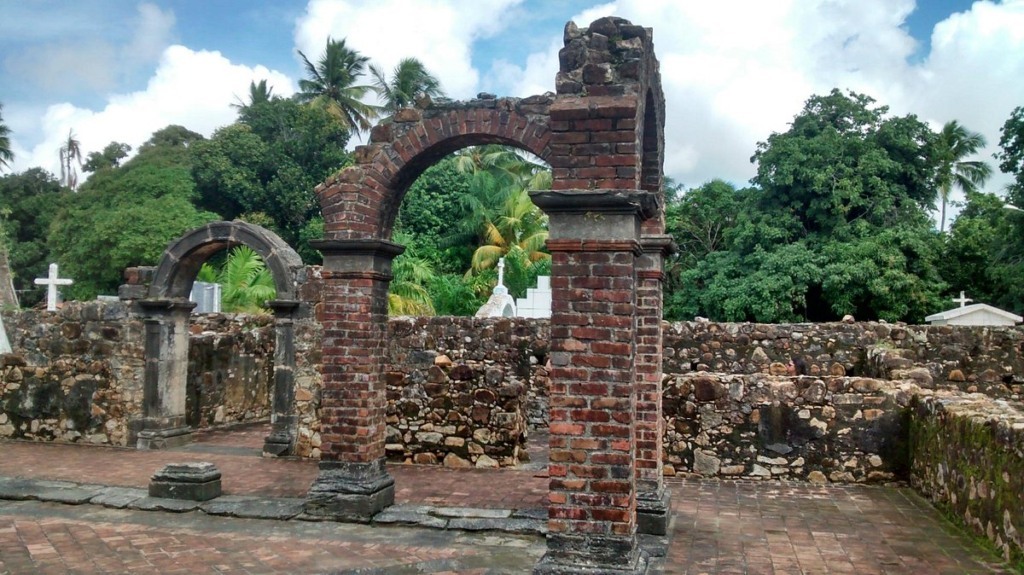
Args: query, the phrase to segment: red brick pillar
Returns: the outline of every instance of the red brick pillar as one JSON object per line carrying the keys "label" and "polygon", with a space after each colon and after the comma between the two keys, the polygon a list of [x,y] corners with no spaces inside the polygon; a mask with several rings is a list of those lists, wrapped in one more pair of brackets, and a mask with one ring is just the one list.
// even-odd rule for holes
{"label": "red brick pillar", "polygon": [[322,240],[312,244],[324,254],[322,325],[323,384],[321,404],[322,454],[318,477],[310,489],[305,506],[306,514],[336,519],[365,521],[394,502],[394,479],[386,472],[384,454],[386,397],[383,372],[387,327],[387,298],[393,258],[404,250],[401,246],[382,240]]}
{"label": "red brick pillar", "polygon": [[636,426],[637,516],[638,532],[646,534],[665,535],[668,527],[670,503],[670,492],[664,487],[662,453],[663,449],[664,421],[662,414],[662,291],[664,258],[676,248],[670,235],[642,236],[641,243],[643,254],[637,261],[636,385],[637,389]]}
{"label": "red brick pillar", "polygon": [[647,560],[636,542],[635,392],[636,260],[641,255],[640,222],[653,210],[653,196],[643,191],[595,190],[566,190],[530,193],[534,200],[550,217],[548,247],[552,254],[551,382],[550,387],[550,473],[548,550],[534,573],[645,573]]}

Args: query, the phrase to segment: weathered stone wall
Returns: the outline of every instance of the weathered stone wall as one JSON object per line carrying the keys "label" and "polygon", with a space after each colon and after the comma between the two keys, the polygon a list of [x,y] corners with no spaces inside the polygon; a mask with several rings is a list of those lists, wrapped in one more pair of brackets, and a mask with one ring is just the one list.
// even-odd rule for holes
{"label": "weathered stone wall", "polygon": [[911,477],[913,486],[977,533],[991,540],[1007,560],[1024,561],[1024,439],[1024,409],[1020,404],[997,400],[978,394],[952,396],[944,395],[922,398],[913,412],[910,435],[913,458]]}
{"label": "weathered stone wall", "polygon": [[31,310],[4,313],[3,318],[14,353],[0,357],[0,437],[82,442],[123,445],[127,442],[127,420],[141,412],[143,376],[142,322],[129,316],[127,306],[119,303],[90,302],[65,304],[58,312]]}
{"label": "weathered stone wall", "polygon": [[390,321],[387,380],[387,432],[386,453],[391,460],[421,463],[440,463],[453,467],[491,467],[517,465],[527,436],[526,405],[530,400],[529,389],[545,387],[547,374],[545,366],[547,358],[546,323],[519,319],[442,318],[398,318]]}
{"label": "weathered stone wall", "polygon": [[912,326],[871,322],[860,323],[781,324],[719,323],[700,321],[672,323],[666,330],[664,338],[664,373],[682,374],[698,371],[738,374],[768,373],[773,362],[784,364],[794,355],[808,359],[809,374],[899,379],[910,378],[925,388],[948,386],[971,392],[978,391],[997,397],[1020,398],[1024,388],[1024,327],[998,328],[959,326]]}
{"label": "weathered stone wall", "polygon": [[[144,371],[143,321],[122,302],[68,302],[55,312],[31,310],[4,313],[4,322],[14,353],[0,357],[0,437],[127,445],[129,422],[142,414]],[[190,328],[190,371],[186,389],[189,424],[200,427],[265,419],[269,416],[269,394],[272,377],[274,336],[271,318],[214,314],[193,316]]]}
{"label": "weathered stone wall", "polygon": [[886,482],[906,477],[908,469],[907,434],[907,410],[913,398],[927,392],[913,383],[849,377],[779,377],[762,374],[736,375],[696,373],[665,377],[663,413],[667,425],[663,440],[666,475],[695,473],[707,477],[808,480],[814,482]]}
{"label": "weathered stone wall", "polygon": [[193,316],[190,328],[188,377],[186,389],[186,422],[196,428],[269,419],[270,415],[275,337],[272,317],[229,314],[206,314]]}

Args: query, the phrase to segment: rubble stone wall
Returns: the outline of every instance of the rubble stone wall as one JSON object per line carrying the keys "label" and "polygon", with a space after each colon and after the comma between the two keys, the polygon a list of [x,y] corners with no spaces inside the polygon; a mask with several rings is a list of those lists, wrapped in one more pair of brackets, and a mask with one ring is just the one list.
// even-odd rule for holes
{"label": "rubble stone wall", "polygon": [[128,436],[128,419],[141,413],[144,359],[142,346],[143,326],[141,321],[129,316],[127,305],[116,303],[89,302],[64,305],[57,313],[32,310],[4,313],[3,318],[13,352],[0,357],[0,437],[126,445]]}
{"label": "rubble stone wall", "polygon": [[906,477],[908,469],[907,422],[910,402],[920,394],[931,394],[912,383],[848,377],[782,377],[763,374],[735,375],[695,373],[665,377],[663,408],[666,430],[663,440],[666,475],[697,474],[706,477],[803,480],[815,482],[886,482]]}
{"label": "rubble stone wall", "polygon": [[190,327],[188,379],[186,389],[186,423],[195,428],[205,428],[220,425],[265,420],[270,418],[275,336],[272,317],[229,314],[203,314],[193,316]]}
{"label": "rubble stone wall", "polygon": [[912,379],[923,388],[949,386],[971,392],[978,391],[997,397],[1020,398],[1024,384],[1024,327],[913,326],[872,322],[851,323],[786,324],[720,323],[698,321],[673,323],[666,327],[664,338],[664,373],[676,374],[703,371],[733,374],[770,373],[772,363],[785,364],[793,357],[804,357],[808,363],[809,375],[867,377],[886,379]]}
{"label": "rubble stone wall", "polygon": [[915,488],[979,535],[988,538],[1009,562],[1024,563],[1024,410],[1020,405],[976,394],[967,395],[924,397],[915,407],[910,427],[911,449],[913,454],[911,481]]}
{"label": "rubble stone wall", "polygon": [[[0,437],[127,446],[129,422],[142,414],[144,375],[144,323],[124,302],[67,302],[58,311],[26,310],[4,313],[3,321],[14,352],[0,357]],[[274,336],[271,318],[213,314],[192,316],[190,344],[190,371],[186,389],[189,423],[198,427],[266,419],[269,415],[269,394],[272,377]]]}
{"label": "rubble stone wall", "polygon": [[527,435],[528,404],[536,402],[537,393],[545,394],[547,386],[547,322],[504,318],[488,319],[441,317],[437,318],[401,318],[390,320],[387,375],[387,431],[386,452],[390,460],[420,463],[439,463],[453,467],[492,467],[517,465],[524,454],[523,448]]}

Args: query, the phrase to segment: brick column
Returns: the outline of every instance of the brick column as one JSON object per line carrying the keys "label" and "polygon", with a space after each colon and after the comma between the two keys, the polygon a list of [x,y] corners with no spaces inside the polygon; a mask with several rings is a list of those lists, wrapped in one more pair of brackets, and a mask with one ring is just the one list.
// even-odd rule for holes
{"label": "brick column", "polygon": [[653,196],[643,191],[595,190],[565,190],[530,193],[533,200],[550,216],[548,247],[552,254],[552,289],[550,414],[549,515],[547,552],[535,569],[535,573],[552,574],[599,573],[645,573],[648,561],[638,546],[636,536],[635,393],[636,261],[641,254],[640,221],[652,211]]}
{"label": "brick column", "polygon": [[138,449],[162,449],[180,446],[192,442],[192,431],[186,422],[186,384],[187,380],[189,335],[188,326],[190,313],[196,304],[186,300],[155,299],[138,301],[145,316],[145,354],[143,408],[142,417],[131,422],[130,430]]}
{"label": "brick column", "polygon": [[301,302],[290,300],[275,300],[267,303],[275,314],[275,339],[274,372],[271,421],[272,425],[271,433],[265,438],[263,452],[264,456],[280,456],[293,454],[296,436],[297,417],[294,410],[294,374],[295,356],[293,316]]}
{"label": "brick column", "polygon": [[323,445],[318,477],[307,495],[305,511],[309,515],[335,519],[365,521],[394,502],[394,479],[386,472],[384,453],[386,400],[383,371],[387,326],[387,298],[393,258],[403,251],[402,246],[381,240],[324,240],[311,243],[324,254],[322,323],[323,381],[321,412]]}
{"label": "brick column", "polygon": [[670,516],[670,492],[664,487],[662,453],[663,449],[664,421],[662,414],[662,304],[663,259],[674,251],[675,245],[670,235],[654,235],[640,238],[643,254],[637,261],[637,283],[636,384],[637,389],[636,426],[637,520],[639,534],[666,535]]}

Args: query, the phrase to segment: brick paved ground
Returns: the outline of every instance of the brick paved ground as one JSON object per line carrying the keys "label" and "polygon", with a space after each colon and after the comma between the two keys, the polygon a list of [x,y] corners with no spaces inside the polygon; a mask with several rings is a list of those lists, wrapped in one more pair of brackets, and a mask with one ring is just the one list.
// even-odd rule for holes
{"label": "brick paved ground", "polygon": [[[197,513],[173,514],[42,503],[0,501],[0,574],[39,573],[527,573],[545,548],[542,538],[491,533],[480,534],[424,529],[231,519]],[[825,487],[800,484],[672,481],[673,515],[669,555],[654,564],[666,574],[961,574],[1012,573],[1008,568],[942,520],[938,513],[911,490],[855,486]],[[57,479],[144,488],[153,471],[167,461],[212,460],[222,469],[227,493],[301,497],[316,474],[316,464],[304,461],[264,459],[256,456],[265,431],[250,428],[237,435],[203,437],[186,451],[154,452],[19,442],[0,442],[0,476]],[[539,470],[461,471],[399,465],[388,468],[396,479],[398,503],[465,507],[528,508],[542,505],[547,481]]]}
{"label": "brick paved ground", "polygon": [[[222,473],[222,486],[225,494],[279,497],[303,497],[317,474],[317,462],[309,460],[261,458],[260,451],[269,427],[259,425],[236,429],[229,433],[197,434],[196,443],[183,449],[168,451],[151,451],[93,446],[9,441],[1,443],[0,476],[60,480],[128,487],[147,488],[151,475],[168,462],[207,461],[215,463]],[[547,478],[542,470],[456,470],[430,466],[389,465],[389,471],[396,480],[396,503],[419,504],[438,506],[525,509],[544,506],[547,494]]]}
{"label": "brick paved ground", "polygon": [[199,513],[175,514],[110,509],[96,506],[74,506],[26,501],[22,502],[0,502],[0,573],[21,574],[172,574],[435,573],[528,573],[545,549],[542,538],[393,527],[379,528],[342,524],[231,519],[207,516]]}

